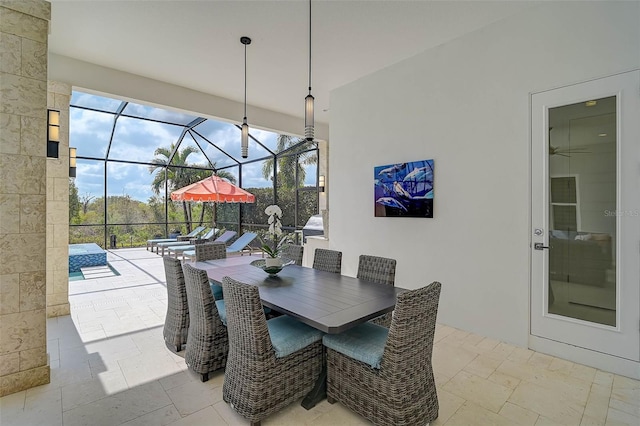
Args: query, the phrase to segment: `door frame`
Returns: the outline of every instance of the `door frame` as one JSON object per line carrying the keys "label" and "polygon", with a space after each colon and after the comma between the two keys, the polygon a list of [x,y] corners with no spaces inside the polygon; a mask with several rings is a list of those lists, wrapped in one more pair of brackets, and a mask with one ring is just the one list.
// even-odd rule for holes
{"label": "door frame", "polygon": [[[542,242],[547,246],[549,241],[549,223],[540,222],[540,211],[534,214],[534,207],[538,200],[548,196],[548,188],[534,188],[534,176],[540,182],[538,171],[534,173],[535,158],[540,155],[540,141],[538,133],[542,135],[548,145],[548,133],[533,128],[546,125],[548,118],[548,108],[556,105],[544,105],[545,116],[542,121],[536,115],[541,111],[534,111],[534,98],[545,93],[562,90],[571,93],[573,89],[585,88],[593,92],[593,85],[609,79],[622,78],[634,79],[634,89],[631,94],[635,97],[631,105],[633,109],[640,108],[640,70],[634,70],[557,88],[529,93],[530,130],[529,135],[530,198],[529,221],[529,243],[530,247],[529,266],[529,348],[634,378],[640,379],[640,341],[636,353],[629,358],[609,354],[579,346],[571,342],[567,342],[557,336],[540,335],[540,318],[549,317],[547,309],[548,277],[544,278],[544,273],[548,273],[548,250],[544,255],[533,247],[534,242]],[[613,95],[618,95],[617,127],[619,131],[617,139],[617,175],[620,180],[617,184],[617,209],[627,209],[631,206],[640,206],[638,200],[622,200],[622,191],[629,192],[628,186],[638,185],[639,178],[629,183],[620,173],[627,173],[634,161],[640,161],[640,148],[635,149],[635,158],[622,158],[621,151],[626,150],[633,135],[640,135],[640,125],[626,122],[623,130],[620,102],[621,83],[617,92],[593,96],[597,98]],[[617,256],[623,256],[623,250],[631,250],[636,260],[636,270],[631,272],[631,277],[639,278],[640,274],[637,260],[640,256],[640,241],[635,241],[635,248],[620,238],[622,231],[621,220],[617,219]],[[616,262],[617,279],[622,280],[625,275],[621,269],[621,263],[631,265],[629,261],[631,255],[627,253],[624,262]],[[548,155],[543,151],[547,157],[542,166],[544,176],[549,177]],[[640,309],[640,288],[630,293],[638,296],[636,303],[636,315]],[[560,321],[585,327],[584,322],[564,318]],[[542,284],[536,278],[536,269],[544,268]],[[539,227],[544,231],[542,236],[534,236],[534,229]],[[640,332],[640,320],[635,320],[635,334]],[[624,326],[628,332],[630,326],[629,321],[623,325],[618,321],[616,327]],[[562,105],[574,103],[568,97]],[[543,256],[543,260],[536,260],[535,255]],[[615,297],[620,300],[621,295],[619,290]],[[597,329],[599,325],[593,324],[592,328]],[[617,306],[621,310],[622,305],[620,301]],[[603,325],[604,330],[612,328]],[[632,224],[630,228],[640,228]],[[621,314],[617,312],[617,318],[621,318]],[[549,203],[545,202],[547,210]],[[584,99],[575,99],[579,102]]]}

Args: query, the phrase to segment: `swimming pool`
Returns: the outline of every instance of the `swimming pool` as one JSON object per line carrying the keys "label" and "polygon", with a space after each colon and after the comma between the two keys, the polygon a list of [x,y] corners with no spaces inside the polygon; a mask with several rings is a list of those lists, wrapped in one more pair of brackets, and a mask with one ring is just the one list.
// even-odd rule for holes
{"label": "swimming pool", "polygon": [[69,272],[79,272],[84,267],[107,265],[107,253],[101,247],[94,243],[89,243],[85,244],[75,244],[69,245]]}

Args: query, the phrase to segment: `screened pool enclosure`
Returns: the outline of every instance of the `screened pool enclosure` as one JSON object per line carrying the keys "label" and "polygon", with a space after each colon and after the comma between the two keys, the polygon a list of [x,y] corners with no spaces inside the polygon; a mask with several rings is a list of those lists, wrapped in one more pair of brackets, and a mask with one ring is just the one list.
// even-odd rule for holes
{"label": "screened pool enclosure", "polygon": [[[198,226],[222,228],[240,233],[252,230],[264,235],[267,229],[267,218],[263,211],[269,204],[277,204],[283,209],[283,229],[292,234],[303,227],[311,215],[318,213],[318,147],[316,142],[309,142],[304,139],[251,128],[248,158],[242,159],[240,151],[240,127],[235,124],[75,91],[71,97],[70,118],[70,146],[77,148],[77,176],[69,184],[70,243],[95,243],[108,248],[143,246],[147,239],[187,233]],[[254,194],[257,202],[251,204],[174,202],[169,198],[172,191],[207,177],[215,174]]]}

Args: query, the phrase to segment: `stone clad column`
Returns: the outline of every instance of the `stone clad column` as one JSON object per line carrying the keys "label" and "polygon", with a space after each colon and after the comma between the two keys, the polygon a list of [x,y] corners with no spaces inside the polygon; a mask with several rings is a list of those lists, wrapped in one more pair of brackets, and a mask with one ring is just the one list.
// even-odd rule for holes
{"label": "stone clad column", "polygon": [[47,224],[46,247],[47,269],[46,273],[47,291],[47,318],[70,315],[70,308],[68,295],[69,281],[68,253],[69,243],[69,108],[71,93],[71,85],[67,83],[48,81],[48,108],[60,111],[60,130],[59,159],[48,158],[46,162],[47,176],[47,198],[46,202],[47,210]]}
{"label": "stone clad column", "polygon": [[40,0],[0,0],[0,396],[50,382],[46,343],[46,129],[47,83],[47,44],[50,3]]}

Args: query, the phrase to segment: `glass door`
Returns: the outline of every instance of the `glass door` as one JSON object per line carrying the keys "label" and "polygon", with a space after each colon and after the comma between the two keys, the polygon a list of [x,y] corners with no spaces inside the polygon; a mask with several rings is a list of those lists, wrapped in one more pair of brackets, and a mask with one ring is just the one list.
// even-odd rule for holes
{"label": "glass door", "polygon": [[640,239],[639,146],[640,88],[640,72],[632,72],[532,95],[532,250],[531,333],[536,336],[635,361],[640,359],[640,335],[638,329],[640,318],[639,245]]}

